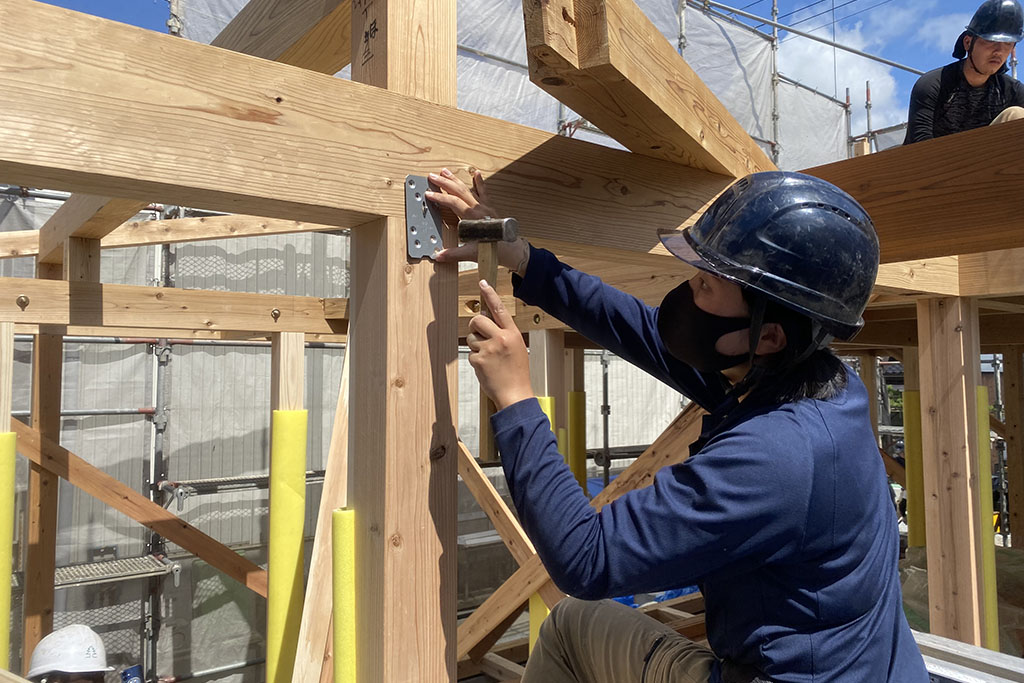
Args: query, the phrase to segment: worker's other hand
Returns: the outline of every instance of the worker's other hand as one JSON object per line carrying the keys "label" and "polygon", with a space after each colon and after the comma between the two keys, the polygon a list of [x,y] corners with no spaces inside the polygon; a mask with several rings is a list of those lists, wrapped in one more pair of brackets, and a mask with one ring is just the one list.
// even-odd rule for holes
{"label": "worker's other hand", "polygon": [[[433,202],[443,210],[451,211],[458,219],[478,219],[488,217],[498,217],[498,213],[490,206],[483,177],[479,170],[473,172],[472,189],[445,167],[439,174],[430,173],[429,181],[439,187],[442,192],[428,191],[424,194],[428,200]],[[497,258],[500,265],[524,277],[529,259],[529,245],[525,238],[521,237],[514,242],[497,242]],[[469,242],[461,245],[443,250],[436,255],[436,261],[443,262],[478,261],[477,242]]]}
{"label": "worker's other hand", "polygon": [[525,342],[512,317],[505,308],[495,290],[485,281],[480,280],[481,299],[491,312],[493,319],[483,315],[477,315],[470,320],[467,341],[470,350],[469,362],[474,369],[483,390],[500,410],[520,401],[534,396],[530,380],[529,363]]}

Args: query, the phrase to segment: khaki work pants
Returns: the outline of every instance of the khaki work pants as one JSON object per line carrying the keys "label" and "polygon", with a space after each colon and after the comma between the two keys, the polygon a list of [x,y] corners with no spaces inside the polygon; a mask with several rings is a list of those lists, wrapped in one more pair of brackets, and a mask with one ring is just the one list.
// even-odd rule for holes
{"label": "khaki work pants", "polygon": [[707,683],[716,660],[712,651],[685,638],[654,619],[617,602],[608,600],[593,602],[567,597],[558,603],[541,626],[538,639],[527,663],[522,683]]}
{"label": "khaki work pants", "polygon": [[990,125],[994,125],[1024,118],[1024,108],[1017,106],[1012,106],[1005,109],[992,121]]}

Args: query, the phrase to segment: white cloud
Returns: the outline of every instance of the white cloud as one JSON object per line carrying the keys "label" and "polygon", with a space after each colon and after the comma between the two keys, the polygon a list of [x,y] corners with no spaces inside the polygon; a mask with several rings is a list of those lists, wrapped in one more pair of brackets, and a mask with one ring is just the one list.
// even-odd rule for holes
{"label": "white cloud", "polygon": [[970,21],[971,15],[966,13],[962,14],[958,13],[932,17],[922,23],[914,36],[915,41],[929,47],[939,50],[944,53],[951,53],[957,37],[963,32],[964,28]]}
{"label": "white cloud", "polygon": [[[870,80],[872,101],[871,119],[872,129],[876,130],[905,121],[907,102],[899,94],[892,67],[801,37],[791,36],[780,42],[779,57],[780,72],[792,79],[841,100],[845,99],[845,92],[848,87],[851,94],[852,132],[856,135],[866,130],[865,85]],[[866,52],[879,50],[878,31],[866,30],[863,21],[850,26],[837,26],[835,42]],[[823,29],[816,34],[831,39],[831,29]]]}

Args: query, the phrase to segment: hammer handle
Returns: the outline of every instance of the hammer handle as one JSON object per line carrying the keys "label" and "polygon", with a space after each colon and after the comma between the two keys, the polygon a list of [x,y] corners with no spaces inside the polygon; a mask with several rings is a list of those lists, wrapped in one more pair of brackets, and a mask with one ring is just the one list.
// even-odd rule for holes
{"label": "hammer handle", "polygon": [[[498,261],[497,260],[497,253],[498,243],[494,242],[478,242],[478,258],[477,258],[479,278],[487,281],[492,287],[496,288],[497,272]],[[481,301],[481,312],[493,318],[491,312],[483,301]]]}

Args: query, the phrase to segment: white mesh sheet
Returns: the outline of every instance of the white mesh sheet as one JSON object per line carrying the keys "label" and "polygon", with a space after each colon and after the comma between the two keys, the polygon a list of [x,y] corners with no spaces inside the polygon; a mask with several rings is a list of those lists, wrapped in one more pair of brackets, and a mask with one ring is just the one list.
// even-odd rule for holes
{"label": "white mesh sheet", "polygon": [[831,162],[846,157],[847,151],[846,120],[845,110],[834,102],[807,89],[782,81],[778,86],[780,109],[786,113],[780,118],[779,127],[780,146],[779,167],[784,170],[800,170]]}

